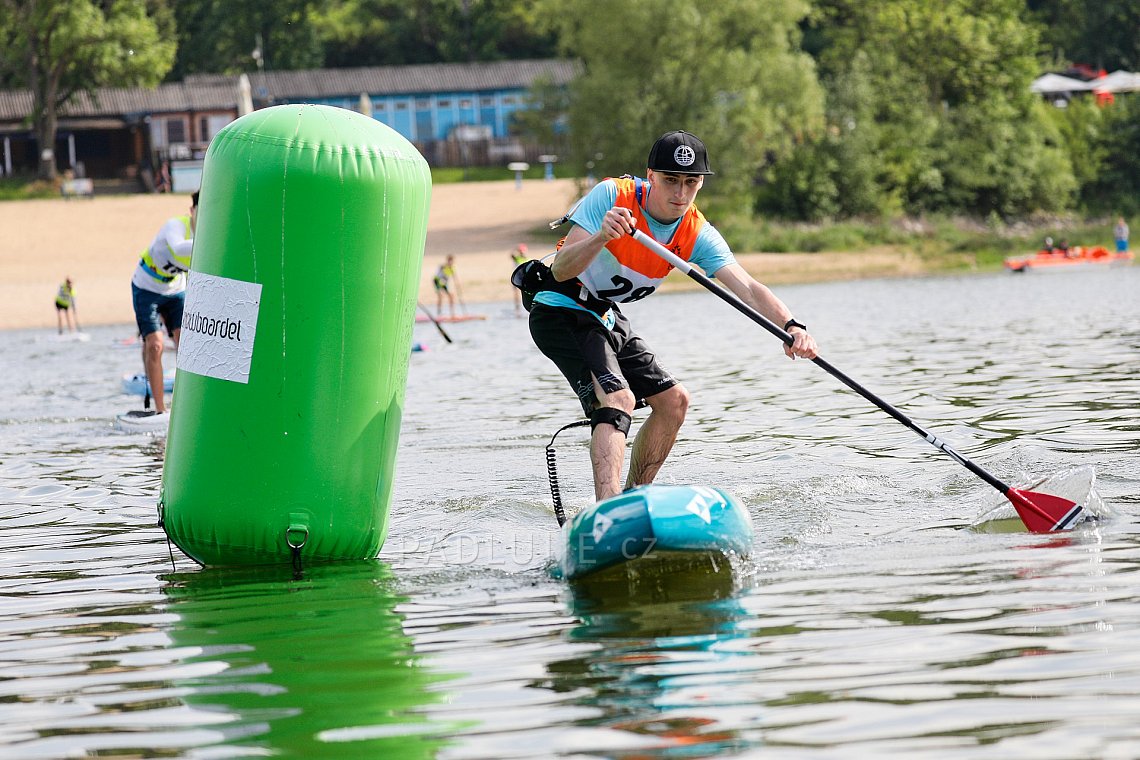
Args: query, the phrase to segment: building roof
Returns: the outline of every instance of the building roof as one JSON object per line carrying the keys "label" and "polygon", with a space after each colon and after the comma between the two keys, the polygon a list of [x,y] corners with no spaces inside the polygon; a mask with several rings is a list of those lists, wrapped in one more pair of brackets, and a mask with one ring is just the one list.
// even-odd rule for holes
{"label": "building roof", "polygon": [[[574,61],[557,59],[453,64],[432,64],[335,69],[257,72],[249,75],[256,100],[263,102],[267,99],[292,101],[341,97],[358,98],[362,92],[375,96],[428,94],[440,92],[473,92],[528,88],[543,77],[558,85],[566,84],[581,72],[581,65]],[[211,75],[190,75],[183,82],[162,84],[154,88],[99,88],[94,98],[82,93],[60,111],[61,121],[75,122],[99,118],[141,116],[145,114],[236,110],[240,101],[239,76]],[[12,126],[25,129],[24,121],[32,113],[33,101],[30,90],[0,91],[0,131],[11,131]]]}
{"label": "building roof", "polygon": [[[234,108],[238,98],[237,77],[205,85],[189,85],[185,83],[162,84],[154,88],[99,88],[93,97],[81,92],[59,112],[60,117],[85,118],[168,112],[215,110],[229,110]],[[32,113],[33,101],[31,92],[27,90],[0,91],[0,121],[20,120]]]}
{"label": "building roof", "polygon": [[[357,97],[363,92],[374,96],[428,94],[442,92],[473,92],[528,88],[543,77],[558,85],[565,85],[581,72],[581,65],[574,61],[555,59],[453,64],[431,64],[334,69],[259,72],[248,74],[255,91],[265,87],[271,97],[281,99]],[[206,84],[229,78],[213,75],[187,77],[187,84]]]}

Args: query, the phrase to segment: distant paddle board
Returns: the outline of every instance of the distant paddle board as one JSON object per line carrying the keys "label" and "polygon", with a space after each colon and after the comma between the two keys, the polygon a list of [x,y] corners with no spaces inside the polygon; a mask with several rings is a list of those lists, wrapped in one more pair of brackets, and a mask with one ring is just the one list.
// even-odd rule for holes
{"label": "distant paddle board", "polygon": [[124,432],[139,433],[147,433],[159,435],[166,435],[170,417],[169,413],[159,414],[152,410],[131,410],[115,416],[115,428]]}
{"label": "distant paddle board", "polygon": [[[122,392],[126,394],[145,396],[148,389],[147,379],[144,373],[124,374],[121,382]],[[171,368],[164,373],[164,391],[171,392],[174,386],[175,373],[175,369]]]}
{"label": "distant paddle board", "polygon": [[[465,314],[463,315],[435,317],[435,321],[441,323],[453,323],[469,321],[486,320],[488,316],[480,314]],[[420,314],[416,316],[416,323],[425,323],[433,321],[426,315]]]}
{"label": "distant paddle board", "polygon": [[[138,335],[126,338],[116,339],[112,341],[112,345],[119,348],[127,348],[139,346],[140,342]],[[171,336],[164,336],[164,350],[175,350],[176,347]]]}
{"label": "distant paddle board", "polygon": [[59,333],[41,338],[40,340],[47,342],[66,343],[89,342],[91,338],[90,334],[81,332],[68,332],[64,333]]}

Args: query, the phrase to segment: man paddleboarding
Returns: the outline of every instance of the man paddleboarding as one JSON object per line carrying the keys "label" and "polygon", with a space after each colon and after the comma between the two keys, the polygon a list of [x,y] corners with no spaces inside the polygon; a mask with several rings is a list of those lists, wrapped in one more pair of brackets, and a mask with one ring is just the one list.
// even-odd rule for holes
{"label": "man paddleboarding", "polygon": [[645,179],[633,177],[609,178],[596,185],[564,218],[574,225],[559,245],[549,269],[536,268],[529,321],[531,336],[542,353],[552,360],[569,382],[592,426],[591,455],[596,499],[601,500],[621,493],[625,445],[634,409],[643,402],[652,410],[635,437],[625,488],[651,483],[669,454],[686,415],[690,397],[684,386],[659,364],[650,347],[634,331],[618,305],[642,299],[656,291],[673,267],[630,236],[639,229],[720,281],[742,301],[779,325],[794,338],[784,349],[789,358],[816,358],[816,341],[782,301],[741,267],[723,237],[693,204],[706,176],[713,175],[704,143],[686,131],[671,131],[661,136],[650,149]]}
{"label": "man paddleboarding", "polygon": [[186,274],[190,266],[199,195],[194,191],[188,214],[171,218],[164,223],[149,246],[143,251],[132,277],[132,300],[139,334],[142,340],[142,358],[155,406],[155,414],[166,413],[162,359],[164,344],[163,327],[172,338],[176,347],[180,339],[186,286]]}

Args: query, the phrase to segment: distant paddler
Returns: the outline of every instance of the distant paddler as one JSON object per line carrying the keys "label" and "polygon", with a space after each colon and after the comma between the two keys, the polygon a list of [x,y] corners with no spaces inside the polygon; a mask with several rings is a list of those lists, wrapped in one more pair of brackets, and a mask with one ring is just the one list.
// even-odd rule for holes
{"label": "distant paddler", "polygon": [[442,307],[444,296],[448,301],[450,317],[455,319],[455,295],[452,291],[453,283],[456,290],[459,291],[459,280],[455,270],[455,256],[449,254],[437,270],[433,278],[433,283],[437,296],[437,317],[442,317]]}
{"label": "distant paddler", "polygon": [[64,331],[63,327],[66,319],[69,332],[76,332],[78,328],[78,323],[76,305],[76,293],[71,278],[66,277],[64,282],[60,284],[55,300],[55,305],[57,312],[57,320],[58,332],[62,335]]}
{"label": "distant paddler", "polygon": [[162,226],[151,243],[142,253],[132,278],[132,297],[137,327],[142,340],[142,359],[154,402],[156,415],[166,413],[162,358],[164,347],[163,328],[171,336],[177,349],[181,334],[186,286],[186,273],[190,267],[199,196],[199,192],[193,192],[188,214],[170,218]]}

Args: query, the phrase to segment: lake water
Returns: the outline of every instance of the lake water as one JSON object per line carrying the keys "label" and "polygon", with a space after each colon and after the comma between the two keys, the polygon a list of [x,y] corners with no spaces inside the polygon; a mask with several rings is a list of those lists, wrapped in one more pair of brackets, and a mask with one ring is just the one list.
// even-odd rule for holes
{"label": "lake water", "polygon": [[[1008,503],[996,491],[811,363],[785,359],[776,340],[706,293],[663,294],[627,308],[627,314],[694,395],[689,420],[660,481],[721,485],[746,503],[758,528],[753,555],[734,575],[629,581],[621,588],[572,587],[548,574],[559,535],[551,510],[543,449],[556,429],[576,418],[576,402],[505,304],[472,306],[490,319],[444,326],[456,343],[447,346],[429,323],[415,329],[430,350],[412,356],[389,539],[377,561],[308,568],[299,581],[284,570],[204,571],[169,547],[155,523],[164,441],[112,430],[111,417],[134,403],[118,392],[119,377],[139,369],[138,348],[118,346],[131,327],[93,329],[88,343],[59,343],[50,331],[0,332],[0,753],[1,757],[592,758],[1140,758],[1140,541],[1140,267],[1107,271],[983,275],[789,286],[777,291],[812,328],[827,359],[1005,481],[1018,485],[1093,471],[1106,519],[1060,536],[1010,532]],[[557,438],[561,495],[572,511],[591,500],[584,430],[574,429]]]}

